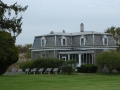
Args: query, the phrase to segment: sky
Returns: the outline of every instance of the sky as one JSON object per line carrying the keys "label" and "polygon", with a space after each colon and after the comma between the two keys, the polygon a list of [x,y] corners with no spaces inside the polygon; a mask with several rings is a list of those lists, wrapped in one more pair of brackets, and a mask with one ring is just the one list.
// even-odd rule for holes
{"label": "sky", "polygon": [[16,40],[16,44],[24,45],[27,44],[33,44],[34,38],[34,36],[45,35],[43,34],[48,34],[52,31],[57,32],[61,32],[64,30],[69,33],[78,32],[80,32],[80,24],[83,23],[84,23],[84,31],[90,31],[103,32],[108,28],[112,26],[119,27],[120,27],[120,0],[1,0],[5,3],[9,5],[13,4],[13,3],[17,2],[17,4],[24,6],[28,5],[28,9],[23,13],[19,15],[22,15],[23,17],[22,23],[23,21],[22,29],[22,33],[18,36]]}

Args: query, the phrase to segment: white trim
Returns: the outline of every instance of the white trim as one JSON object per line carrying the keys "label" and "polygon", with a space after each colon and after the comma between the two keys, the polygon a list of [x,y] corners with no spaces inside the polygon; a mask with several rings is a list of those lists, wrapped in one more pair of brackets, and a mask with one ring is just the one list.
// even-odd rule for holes
{"label": "white trim", "polygon": [[94,33],[93,35],[93,46],[94,44]]}
{"label": "white trim", "polygon": [[56,34],[55,36],[55,47],[56,45]]}
{"label": "white trim", "polygon": [[[61,46],[67,46],[67,38],[64,36],[62,36],[61,39]],[[65,40],[65,45],[63,41],[63,40]]]}
{"label": "white trim", "polygon": [[[83,36],[81,36],[80,39],[80,46],[84,46],[86,42],[86,38]],[[82,43],[81,40],[82,42],[82,38],[84,42],[83,41],[83,45]]]}
{"label": "white trim", "polygon": [[[105,34],[102,39],[103,45],[108,45],[108,38]],[[106,38],[107,42],[105,44],[105,40]]]}
{"label": "white trim", "polygon": [[[44,47],[46,45],[46,41],[45,37],[41,37],[41,47]],[[42,43],[42,41],[43,41],[43,42]],[[44,44],[44,45],[43,46],[43,44]]]}

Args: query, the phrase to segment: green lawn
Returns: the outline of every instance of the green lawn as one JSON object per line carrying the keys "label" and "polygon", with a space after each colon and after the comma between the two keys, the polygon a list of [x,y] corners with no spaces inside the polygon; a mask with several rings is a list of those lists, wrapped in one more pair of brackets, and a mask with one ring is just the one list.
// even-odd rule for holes
{"label": "green lawn", "polygon": [[26,75],[28,74],[16,75],[10,75],[0,76],[0,90],[120,90],[120,74],[108,75],[110,74],[82,74],[78,73],[80,74],[64,75],[58,74],[57,76],[53,74],[49,75],[45,74],[41,75],[40,74],[32,75],[34,74]]}

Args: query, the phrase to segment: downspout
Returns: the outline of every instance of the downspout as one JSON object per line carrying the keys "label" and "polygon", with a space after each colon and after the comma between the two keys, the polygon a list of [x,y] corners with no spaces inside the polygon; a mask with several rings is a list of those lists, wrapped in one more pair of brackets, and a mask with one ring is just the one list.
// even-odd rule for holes
{"label": "downspout", "polygon": [[54,59],[55,57],[56,53],[55,55],[56,49],[55,51],[56,47],[56,34],[55,37],[55,42],[54,53]]}

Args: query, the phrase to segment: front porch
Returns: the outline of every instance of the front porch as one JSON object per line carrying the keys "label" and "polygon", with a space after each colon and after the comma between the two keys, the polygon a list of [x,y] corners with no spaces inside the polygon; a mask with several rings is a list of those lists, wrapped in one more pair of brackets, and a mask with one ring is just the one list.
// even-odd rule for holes
{"label": "front porch", "polygon": [[64,52],[58,52],[59,56],[59,59],[62,59],[66,61],[68,60],[72,60],[73,59],[77,61],[77,67],[79,67],[83,64],[89,63],[94,64],[94,51],[68,51]]}

